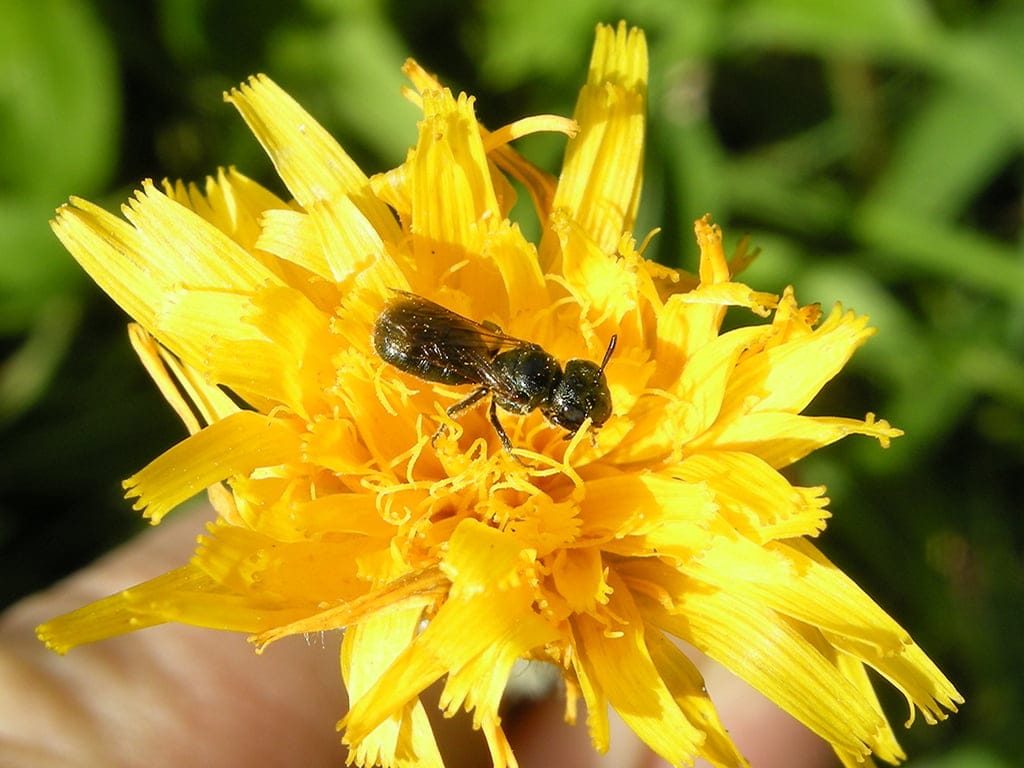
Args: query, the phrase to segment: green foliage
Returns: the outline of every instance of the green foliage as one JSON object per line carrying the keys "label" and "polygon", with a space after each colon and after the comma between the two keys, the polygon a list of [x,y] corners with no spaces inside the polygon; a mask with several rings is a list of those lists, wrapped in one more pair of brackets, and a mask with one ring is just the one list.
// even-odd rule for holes
{"label": "green foliage", "polygon": [[[691,221],[710,210],[733,243],[746,232],[764,252],[744,278],[763,291],[794,285],[801,302],[842,303],[870,316],[880,332],[813,407],[855,417],[872,410],[908,432],[886,452],[864,441],[838,445],[798,467],[801,483],[828,483],[835,518],[821,545],[907,626],[969,698],[962,714],[938,729],[915,728],[904,740],[917,765],[998,765],[1011,756],[1024,710],[1024,609],[1021,471],[1024,460],[1024,263],[1021,258],[1024,124],[1024,6],[1011,2],[880,0],[718,0],[415,2],[336,0],[236,5],[168,0],[155,4],[0,0],[0,136],[7,151],[0,153],[0,329],[5,335],[0,381],[0,545],[0,579],[10,600],[74,567],[125,532],[130,515],[116,485],[180,434],[126,352],[122,318],[78,273],[45,226],[54,206],[71,193],[117,204],[143,176],[199,178],[231,163],[282,192],[259,148],[220,95],[251,72],[268,72],[314,113],[370,172],[398,164],[413,136],[414,110],[399,97],[401,61],[410,54],[453,86],[477,95],[480,115],[491,126],[536,112],[570,113],[597,21],[626,20],[647,30],[651,53],[650,144],[639,235],[661,226],[648,254],[672,265],[694,266]],[[537,163],[556,168],[560,142],[534,139],[521,146]]]}
{"label": "green foliage", "polygon": [[0,267],[0,331],[10,342],[0,374],[0,425],[31,403],[49,380],[68,343],[77,313],[76,284],[81,275],[44,226],[56,203],[67,195],[67,182],[87,192],[100,190],[109,178],[115,158],[119,104],[111,54],[103,30],[87,6],[54,0],[31,4],[2,0],[0,7],[0,121],[0,182],[0,230],[4,238]]}

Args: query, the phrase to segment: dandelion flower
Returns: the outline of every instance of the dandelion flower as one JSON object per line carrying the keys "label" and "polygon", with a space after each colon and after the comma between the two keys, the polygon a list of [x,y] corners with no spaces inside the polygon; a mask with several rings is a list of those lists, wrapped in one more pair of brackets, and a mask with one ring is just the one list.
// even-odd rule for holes
{"label": "dandelion flower", "polygon": [[[869,667],[897,687],[929,723],[944,718],[963,699],[908,634],[811,544],[828,519],[823,488],[794,486],[779,470],[849,434],[871,435],[884,446],[901,433],[883,420],[805,416],[801,411],[872,333],[864,316],[799,305],[791,288],[779,296],[757,292],[733,278],[749,255],[743,247],[727,261],[719,229],[706,216],[696,223],[700,270],[691,276],[646,261],[632,234],[641,186],[647,74],[645,37],[624,25],[600,28],[574,119],[534,116],[490,132],[477,123],[472,97],[454,95],[411,61],[409,98],[423,109],[416,144],[397,168],[368,178],[310,115],[267,78],[257,75],[227,95],[267,151],[293,199],[283,200],[232,169],[195,185],[145,182],[119,218],[79,198],[60,208],[53,225],[58,237],[101,287],[135,320],[130,336],[140,356],[191,434],[125,482],[128,495],[153,523],[204,488],[218,512],[189,564],[40,626],[38,636],[56,651],[168,621],[248,633],[258,648],[286,635],[345,629],[340,663],[352,706],[341,725],[355,765],[422,766],[442,764],[419,694],[442,679],[441,707],[450,714],[464,707],[487,739],[495,767],[517,764],[502,729],[499,705],[513,665],[520,658],[552,664],[563,680],[569,720],[582,697],[594,746],[609,747],[609,704],[654,751],[676,766],[702,756],[718,767],[746,764],[722,728],[697,668],[673,640],[681,639],[720,662],[829,742],[845,765],[903,758],[868,676]],[[444,410],[467,396],[467,387],[432,383],[383,362],[372,345],[373,323],[398,289],[542,346],[559,360],[600,360],[614,334],[619,343],[606,368],[614,411],[599,430],[586,423],[571,436],[535,411],[500,416],[514,450],[504,448],[481,405],[450,419]],[[541,130],[571,136],[558,180],[531,166],[508,146],[517,137]],[[539,244],[530,243],[510,217],[513,180],[530,192],[542,226]],[[755,316],[747,326],[722,331],[729,307]]]}

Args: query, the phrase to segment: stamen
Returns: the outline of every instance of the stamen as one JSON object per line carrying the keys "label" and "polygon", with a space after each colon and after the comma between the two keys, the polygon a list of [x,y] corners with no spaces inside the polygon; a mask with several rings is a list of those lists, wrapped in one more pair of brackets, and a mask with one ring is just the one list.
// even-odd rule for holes
{"label": "stamen", "polygon": [[556,115],[536,115],[523,118],[508,124],[484,135],[483,140],[485,151],[490,152],[500,146],[506,145],[517,139],[530,134],[544,132],[562,133],[570,138],[575,137],[579,130],[578,124],[572,119]]}

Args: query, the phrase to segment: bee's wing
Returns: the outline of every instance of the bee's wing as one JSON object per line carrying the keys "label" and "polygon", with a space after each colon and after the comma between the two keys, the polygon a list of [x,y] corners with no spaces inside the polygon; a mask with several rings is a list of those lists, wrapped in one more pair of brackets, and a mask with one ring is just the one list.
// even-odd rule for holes
{"label": "bee's wing", "polygon": [[528,343],[460,315],[416,294],[395,290],[399,297],[389,302],[385,308],[385,313],[393,327],[400,328],[404,339],[404,347],[410,357],[430,363],[432,368],[443,369],[446,375],[454,374],[468,382],[478,383],[491,388],[500,387],[502,383],[493,372],[492,359],[500,350]]}

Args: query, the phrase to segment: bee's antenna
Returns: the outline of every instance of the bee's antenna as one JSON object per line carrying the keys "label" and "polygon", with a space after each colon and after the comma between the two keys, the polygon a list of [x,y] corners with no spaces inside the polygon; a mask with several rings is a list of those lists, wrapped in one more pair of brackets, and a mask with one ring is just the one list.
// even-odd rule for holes
{"label": "bee's antenna", "polygon": [[613,334],[611,337],[606,351],[600,367],[602,373],[606,367],[615,348],[617,343],[617,334]]}

